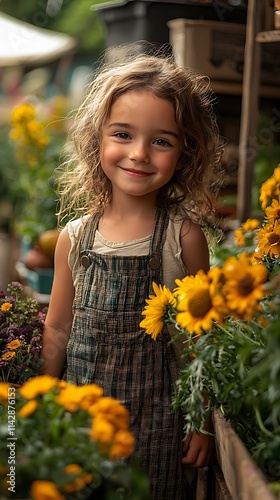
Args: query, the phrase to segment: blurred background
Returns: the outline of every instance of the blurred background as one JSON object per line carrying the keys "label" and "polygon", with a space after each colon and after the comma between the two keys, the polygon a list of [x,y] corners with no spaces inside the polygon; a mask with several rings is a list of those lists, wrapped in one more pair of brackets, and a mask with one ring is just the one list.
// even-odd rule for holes
{"label": "blurred background", "polygon": [[[227,174],[224,186],[217,200],[217,210],[225,230],[235,225],[238,218],[238,195],[240,148],[240,138],[244,100],[244,62],[250,3],[255,0],[179,0],[175,1],[121,0],[112,1],[76,0],[0,0],[0,275],[0,289],[6,289],[7,283],[15,279],[22,281],[42,303],[48,303],[53,273],[53,253],[57,236],[55,215],[57,203],[54,187],[56,166],[71,123],[68,113],[80,104],[87,84],[92,78],[99,59],[105,48],[110,49],[108,57],[118,57],[115,45],[137,41],[138,51],[145,50],[145,41],[166,44],[179,64],[193,67],[210,78],[215,96],[215,109],[221,133],[227,140],[223,162]],[[254,164],[254,175],[250,177],[250,199],[244,215],[259,217],[260,213],[258,195],[260,185],[269,177],[280,160],[280,46],[278,38],[275,43],[264,44],[261,60],[260,90],[254,106],[254,131],[248,138],[247,152]],[[276,29],[274,0],[257,0],[259,31],[269,32]]]}

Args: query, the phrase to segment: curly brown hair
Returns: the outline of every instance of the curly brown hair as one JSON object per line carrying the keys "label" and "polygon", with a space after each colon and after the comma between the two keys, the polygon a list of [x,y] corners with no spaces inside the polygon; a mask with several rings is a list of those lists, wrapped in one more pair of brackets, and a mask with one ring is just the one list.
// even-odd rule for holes
{"label": "curly brown hair", "polygon": [[100,150],[103,124],[109,116],[113,103],[126,91],[137,90],[152,92],[156,96],[170,102],[174,109],[176,121],[182,134],[182,150],[180,158],[181,169],[175,171],[171,180],[161,188],[157,201],[160,208],[184,207],[185,211],[194,215],[199,213],[199,218],[208,217],[213,211],[213,197],[220,183],[222,144],[213,107],[213,98],[209,78],[201,75],[189,68],[181,67],[175,63],[171,55],[164,53],[151,54],[143,53],[135,55],[132,50],[131,56],[127,51],[123,60],[118,59],[112,63],[102,61],[95,73],[93,80],[89,85],[83,102],[77,111],[65,150],[65,161],[59,166],[58,191],[60,196],[59,223],[65,218],[71,218],[103,210],[110,201],[112,190],[110,181],[103,172],[100,161]]}

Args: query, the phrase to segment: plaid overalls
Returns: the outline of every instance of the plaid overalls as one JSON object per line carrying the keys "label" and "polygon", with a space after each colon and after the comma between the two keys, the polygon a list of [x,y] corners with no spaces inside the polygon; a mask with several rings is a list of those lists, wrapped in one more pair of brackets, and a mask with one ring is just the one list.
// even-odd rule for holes
{"label": "plaid overalls", "polygon": [[155,341],[139,327],[146,298],[153,293],[151,282],[162,283],[162,250],[169,218],[166,212],[158,211],[156,217],[149,255],[124,257],[98,254],[92,251],[95,232],[98,226],[99,216],[91,217],[86,226],[80,246],[80,264],[79,277],[74,304],[74,318],[72,331],[67,350],[67,379],[79,385],[95,383],[104,388],[104,394],[116,398],[125,404],[130,413],[130,425],[136,439],[136,451],[141,465],[149,474],[153,500],[182,500],[187,498],[187,485],[184,470],[181,463],[182,455],[183,424],[180,412],[172,412],[171,404],[175,380],[179,377],[173,347],[168,345],[170,338],[167,331],[163,331]]}

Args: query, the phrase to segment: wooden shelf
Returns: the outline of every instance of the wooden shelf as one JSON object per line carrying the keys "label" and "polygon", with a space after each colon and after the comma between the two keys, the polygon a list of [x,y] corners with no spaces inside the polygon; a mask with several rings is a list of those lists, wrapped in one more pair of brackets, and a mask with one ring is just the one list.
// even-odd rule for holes
{"label": "wooden shelf", "polygon": [[[211,83],[211,86],[214,92],[218,94],[238,95],[242,95],[243,87],[242,82],[236,82],[228,81],[230,82],[221,81],[217,81],[213,80]],[[269,98],[280,98],[280,86],[265,85],[261,85],[260,90],[259,96]]]}
{"label": "wooden shelf", "polygon": [[274,42],[274,43],[278,42],[279,44],[280,40],[280,30],[270,30],[272,31],[267,31],[259,32],[256,36],[256,41],[260,43],[270,43]]}

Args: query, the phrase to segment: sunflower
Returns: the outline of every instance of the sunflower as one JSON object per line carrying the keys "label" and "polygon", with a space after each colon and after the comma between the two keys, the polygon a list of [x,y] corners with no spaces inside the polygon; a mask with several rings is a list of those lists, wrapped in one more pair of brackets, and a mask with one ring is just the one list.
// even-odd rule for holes
{"label": "sunflower", "polygon": [[280,258],[280,224],[277,220],[273,223],[269,223],[259,230],[257,234],[257,239],[259,251],[263,256],[268,255],[272,258]]}
{"label": "sunflower", "polygon": [[223,265],[223,271],[226,281],[224,287],[224,292],[228,306],[232,313],[232,314],[244,319],[251,319],[253,312],[257,311],[259,307],[259,302],[263,297],[265,293],[264,284],[266,282],[268,273],[264,264],[258,264],[252,265],[250,256],[241,253],[238,258],[233,256],[228,258]]}
{"label": "sunflower", "polygon": [[235,230],[234,233],[234,237],[235,243],[238,247],[242,247],[246,245],[252,245],[254,242],[255,234],[255,230],[260,224],[258,219],[247,219],[241,226],[241,227]]}
{"label": "sunflower", "polygon": [[277,168],[274,171],[273,175],[263,183],[260,189],[260,197],[259,197],[261,204],[261,208],[264,210],[270,203],[272,198],[278,198],[280,195],[280,163]]}
{"label": "sunflower", "polygon": [[210,330],[214,320],[222,324],[222,318],[223,316],[215,306],[215,294],[211,295],[211,281],[208,276],[201,270],[194,276],[188,276],[181,280],[174,280],[178,286],[174,291],[174,294],[178,301],[177,305],[178,313],[176,317],[176,320],[180,327],[200,335],[205,331]]}
{"label": "sunflower", "polygon": [[245,232],[254,231],[260,224],[258,219],[247,219],[242,225],[242,227]]}
{"label": "sunflower", "polygon": [[234,231],[234,241],[236,245],[236,246],[241,247],[245,246],[245,237],[244,232],[242,228],[239,228]]}
{"label": "sunflower", "polygon": [[277,199],[273,199],[271,205],[266,208],[265,213],[267,219],[269,220],[271,219],[276,220],[280,219],[280,198]]}
{"label": "sunflower", "polygon": [[145,318],[140,322],[140,327],[145,329],[147,334],[153,336],[151,337],[155,340],[164,327],[164,323],[163,321],[166,311],[168,305],[174,306],[176,305],[176,301],[173,295],[169,289],[165,286],[158,285],[153,282],[153,288],[155,295],[150,295],[149,299],[145,299],[147,304],[142,314]]}

